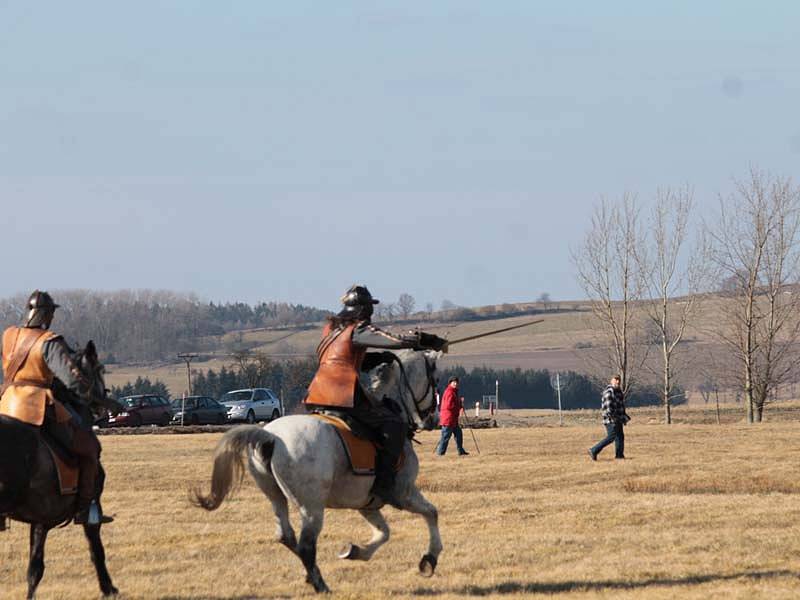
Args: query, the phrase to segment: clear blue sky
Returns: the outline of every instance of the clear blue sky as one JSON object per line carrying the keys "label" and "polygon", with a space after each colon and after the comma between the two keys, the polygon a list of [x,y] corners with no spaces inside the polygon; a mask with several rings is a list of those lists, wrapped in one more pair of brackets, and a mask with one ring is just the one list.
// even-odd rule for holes
{"label": "clear blue sky", "polygon": [[532,299],[544,291],[561,300],[581,297],[569,255],[586,230],[591,209],[601,195],[613,198],[628,189],[648,198],[658,186],[691,184],[706,211],[752,163],[779,174],[797,176],[800,159],[800,4],[793,2],[669,2],[657,7],[645,2],[234,2],[0,2],[0,245],[3,263],[0,296],[38,288],[162,288],[196,292],[208,300],[285,300],[332,308],[350,282],[365,282],[377,296],[391,300],[407,290],[422,304],[447,298],[464,306]]}

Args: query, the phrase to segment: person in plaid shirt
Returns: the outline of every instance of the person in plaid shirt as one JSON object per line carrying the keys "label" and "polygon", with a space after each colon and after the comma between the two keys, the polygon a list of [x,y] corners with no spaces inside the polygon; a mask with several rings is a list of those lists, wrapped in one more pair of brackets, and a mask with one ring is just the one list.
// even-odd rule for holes
{"label": "person in plaid shirt", "polygon": [[602,419],[608,435],[587,451],[593,461],[597,461],[597,456],[601,450],[613,441],[615,445],[615,459],[624,459],[624,426],[630,419],[625,410],[624,397],[621,387],[621,379],[619,375],[615,375],[610,379],[610,384],[604,391],[602,395]]}

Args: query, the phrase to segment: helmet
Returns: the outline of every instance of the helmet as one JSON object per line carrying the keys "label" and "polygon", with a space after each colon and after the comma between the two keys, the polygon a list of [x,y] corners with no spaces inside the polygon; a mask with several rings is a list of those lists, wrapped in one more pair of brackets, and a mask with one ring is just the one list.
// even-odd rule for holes
{"label": "helmet", "polygon": [[358,318],[369,318],[373,313],[373,305],[379,303],[378,299],[374,299],[366,287],[362,285],[352,285],[341,298],[344,307],[339,314],[340,317]]}
{"label": "helmet", "polygon": [[31,328],[41,327],[48,328],[52,320],[55,309],[60,305],[56,305],[49,293],[45,291],[35,290],[30,296],[27,303],[28,312],[25,326]]}

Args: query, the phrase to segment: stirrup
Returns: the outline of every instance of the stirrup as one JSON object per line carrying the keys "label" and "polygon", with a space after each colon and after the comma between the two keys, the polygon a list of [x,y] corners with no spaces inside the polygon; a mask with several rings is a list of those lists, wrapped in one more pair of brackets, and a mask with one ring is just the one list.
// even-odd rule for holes
{"label": "stirrup", "polygon": [[101,514],[99,506],[95,500],[92,500],[88,507],[86,507],[80,510],[75,514],[73,522],[80,525],[98,525],[105,522],[109,522],[110,517],[106,518]]}

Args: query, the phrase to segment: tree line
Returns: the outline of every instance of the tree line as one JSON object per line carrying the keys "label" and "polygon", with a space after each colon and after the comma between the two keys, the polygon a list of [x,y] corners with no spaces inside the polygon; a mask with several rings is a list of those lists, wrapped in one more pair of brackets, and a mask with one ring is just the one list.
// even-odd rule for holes
{"label": "tree line", "polygon": [[[230,390],[260,387],[269,388],[281,396],[288,413],[298,410],[317,368],[317,361],[311,358],[299,360],[277,361],[257,353],[243,354],[239,361],[231,366],[195,372],[192,378],[192,394],[205,395],[218,399]],[[553,374],[547,370],[497,369],[478,367],[467,370],[462,367],[452,367],[439,372],[439,391],[443,392],[447,379],[454,375],[460,378],[460,392],[470,404],[481,400],[484,395],[494,394],[496,381],[500,382],[501,406],[508,408],[553,408],[557,406],[556,393],[551,382]],[[602,387],[589,377],[578,372],[560,373],[562,407],[566,409],[599,408]],[[660,401],[658,388],[642,386],[632,392],[627,401],[629,406],[657,405]],[[676,403],[684,402],[682,396]]]}
{"label": "tree line", "polygon": [[[484,367],[475,367],[468,371],[461,366],[445,369],[439,379],[445,383],[450,376],[457,376],[459,380],[459,394],[464,397],[468,408],[477,401],[481,401],[484,395],[495,395],[496,382],[499,382],[500,407],[509,408],[548,409],[557,408],[557,391],[554,387],[554,373],[548,370],[522,369],[495,369]],[[561,405],[564,410],[581,409],[599,409],[600,399],[604,386],[585,374],[569,371],[559,373],[559,381],[561,388]],[[626,399],[627,406],[648,406],[660,404],[660,397],[658,388],[654,386],[642,386],[632,391]],[[681,392],[681,397],[675,401],[676,405],[686,401]]]}
{"label": "tree line", "polygon": [[[221,336],[230,331],[260,327],[294,326],[322,320],[331,312],[299,304],[264,302],[254,305],[235,303],[216,304],[202,301],[192,294],[145,290],[106,292],[82,290],[51,291],[59,307],[53,329],[64,335],[71,344],[82,345],[90,339],[95,341],[104,362],[149,362],[174,358],[178,352],[216,350]],[[21,323],[28,295],[20,294],[0,301],[0,326],[4,327]]]}
{"label": "tree line", "polygon": [[[741,391],[748,422],[762,421],[764,409],[780,385],[798,380],[798,344],[800,336],[800,189],[791,179],[752,169],[745,178],[736,181],[733,193],[720,198],[715,214],[692,226],[695,202],[690,187],[657,189],[648,212],[644,212],[636,195],[627,192],[614,202],[604,199],[596,205],[581,245],[572,252],[579,280],[591,304],[593,322],[607,352],[596,353],[595,373],[619,372],[626,393],[646,385],[658,385],[666,422],[671,423],[671,408],[679,394],[678,385],[688,331],[707,333],[721,351],[704,355],[702,362],[690,365],[715,387]],[[713,316],[701,321],[701,308]]]}

